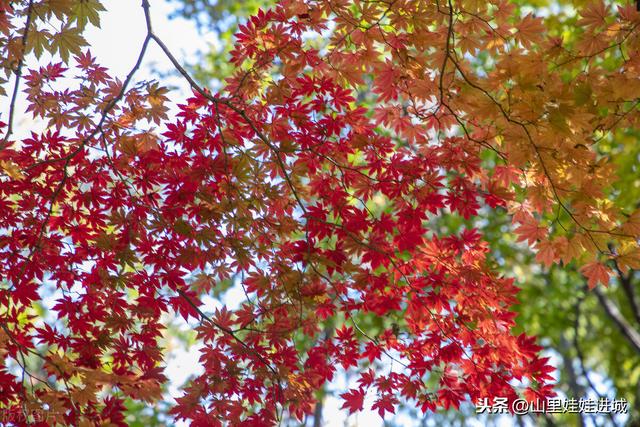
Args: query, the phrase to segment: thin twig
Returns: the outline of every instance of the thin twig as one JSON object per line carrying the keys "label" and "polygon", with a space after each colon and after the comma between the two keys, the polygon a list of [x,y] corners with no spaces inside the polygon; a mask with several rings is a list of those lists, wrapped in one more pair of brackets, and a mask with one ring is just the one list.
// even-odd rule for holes
{"label": "thin twig", "polygon": [[4,149],[8,143],[8,140],[13,131],[13,124],[15,112],[15,107],[18,94],[26,50],[27,39],[31,24],[32,18],[32,14],[33,0],[29,0],[27,11],[27,16],[23,35],[21,45],[20,58],[15,73],[15,81],[12,95],[9,107],[9,116],[7,126],[7,130],[2,142],[0,145],[0,150]]}

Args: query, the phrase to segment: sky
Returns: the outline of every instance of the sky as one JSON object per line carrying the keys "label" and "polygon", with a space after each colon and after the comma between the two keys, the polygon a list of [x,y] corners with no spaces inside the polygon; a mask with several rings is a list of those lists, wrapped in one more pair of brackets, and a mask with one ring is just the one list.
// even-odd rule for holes
{"label": "sky", "polygon": [[[144,13],[139,0],[103,0],[103,4],[107,10],[101,14],[101,29],[93,27],[85,34],[94,55],[98,57],[98,62],[110,69],[112,75],[117,75],[124,79],[134,64],[143,42],[146,32]],[[169,3],[163,0],[150,0],[150,8],[154,32],[160,37],[177,58],[188,58],[194,55],[199,50],[206,49],[210,43],[215,43],[215,37],[213,33],[199,35],[194,25],[183,19],[176,18],[170,21],[167,17],[173,9]],[[153,77],[158,78],[150,70],[156,66],[160,70],[170,70],[171,66],[161,50],[153,42],[145,56],[145,60],[137,76],[141,79]],[[180,87],[184,89],[188,85],[175,79],[171,83],[180,83]]]}

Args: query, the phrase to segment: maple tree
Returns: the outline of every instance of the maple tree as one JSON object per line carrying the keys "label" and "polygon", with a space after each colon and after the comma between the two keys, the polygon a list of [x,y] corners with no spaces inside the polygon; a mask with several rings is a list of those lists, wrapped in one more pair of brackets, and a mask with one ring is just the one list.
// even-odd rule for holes
{"label": "maple tree", "polygon": [[[639,16],[633,4],[613,8],[600,1],[583,7],[570,38],[507,1],[433,1],[285,0],[259,11],[240,27],[230,51],[230,74],[216,93],[200,86],[153,31],[148,0],[142,3],[147,33],[132,71],[122,80],[109,74],[92,55],[82,34],[88,25],[99,25],[100,2],[67,0],[0,2],[1,64],[7,77],[9,108],[0,143],[1,288],[0,293],[0,407],[25,415],[44,408],[53,415],[44,423],[125,425],[125,400],[151,403],[161,398],[164,377],[161,338],[166,312],[196,320],[203,373],[192,380],[170,413],[196,425],[273,425],[285,415],[300,419],[314,412],[318,391],[341,371],[356,374],[357,384],[341,394],[345,411],[362,411],[366,394],[375,396],[372,408],[383,417],[404,401],[427,412],[483,397],[542,398],[552,396],[552,368],[533,337],[515,332],[516,279],[500,276],[489,244],[473,222],[509,211],[518,240],[535,247],[537,262],[546,267],[571,264],[583,273],[590,288],[608,284],[614,266],[623,274],[639,266],[640,211],[616,205],[616,162],[600,149],[602,142],[636,125]],[[160,82],[137,81],[136,74],[151,43],[157,45],[192,88],[193,96],[175,103]],[[241,286],[247,299],[237,307],[212,310],[200,301],[225,280]],[[27,102],[26,114],[47,124],[20,140],[13,138],[18,96]],[[37,316],[34,307],[47,299],[44,289],[55,291],[49,317]],[[443,217],[457,217],[466,225],[455,231],[439,225]],[[25,358],[37,358],[38,370],[27,369]],[[392,360],[396,369],[380,372],[379,365]]]}

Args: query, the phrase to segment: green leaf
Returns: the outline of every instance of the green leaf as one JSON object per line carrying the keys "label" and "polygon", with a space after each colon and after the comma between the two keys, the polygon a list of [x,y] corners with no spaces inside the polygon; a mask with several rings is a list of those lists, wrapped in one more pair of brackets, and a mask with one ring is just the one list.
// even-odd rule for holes
{"label": "green leaf", "polygon": [[84,29],[89,22],[96,27],[100,28],[100,18],[99,13],[106,10],[99,0],[79,0],[73,8],[72,23],[74,19],[76,21],[79,29]]}
{"label": "green leaf", "polygon": [[34,31],[29,34],[27,41],[26,52],[28,53],[32,51],[34,52],[37,58],[39,58],[45,50],[50,51],[51,47],[49,41],[51,35],[48,31],[45,30],[41,31]]}
{"label": "green leaf", "polygon": [[81,52],[81,48],[87,45],[87,42],[81,34],[81,30],[77,27],[70,28],[64,27],[59,33],[54,35],[52,39],[51,46],[53,52],[58,52],[60,56],[65,63],[68,63],[69,59],[71,53],[78,54]]}

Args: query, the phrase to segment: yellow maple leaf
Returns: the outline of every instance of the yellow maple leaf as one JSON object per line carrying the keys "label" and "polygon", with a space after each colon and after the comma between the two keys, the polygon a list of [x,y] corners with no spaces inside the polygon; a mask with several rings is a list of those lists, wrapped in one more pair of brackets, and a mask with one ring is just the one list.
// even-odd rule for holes
{"label": "yellow maple leaf", "polygon": [[4,172],[4,173],[13,179],[17,180],[25,178],[24,176],[16,164],[9,160],[0,160],[0,167]]}
{"label": "yellow maple leaf", "polygon": [[624,275],[627,273],[630,268],[635,270],[640,269],[640,250],[635,243],[629,243],[625,245],[624,244],[622,249],[619,250],[619,254],[616,260],[620,269]]}

